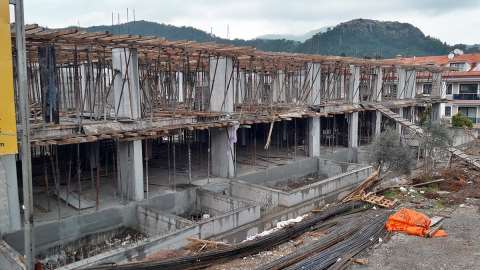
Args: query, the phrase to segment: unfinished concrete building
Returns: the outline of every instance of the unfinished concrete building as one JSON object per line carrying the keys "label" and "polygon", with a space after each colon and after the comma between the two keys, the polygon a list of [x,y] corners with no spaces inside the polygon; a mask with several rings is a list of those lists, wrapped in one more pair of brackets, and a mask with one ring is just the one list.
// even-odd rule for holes
{"label": "unfinished concrete building", "polygon": [[[333,200],[369,175],[372,170],[364,148],[387,126],[396,127],[405,135],[409,131],[387,117],[391,111],[415,123],[426,106],[432,106],[433,119],[440,119],[439,104],[445,101],[441,88],[441,69],[434,66],[413,65],[342,57],[262,52],[251,48],[185,41],[171,42],[155,37],[83,32],[75,29],[53,30],[31,25],[26,27],[29,95],[28,100],[31,106],[33,196],[35,225],[35,253],[38,260],[51,269],[74,269],[101,263],[140,260],[160,250],[181,248],[189,237],[226,239],[235,243],[271,227],[276,221],[300,215]],[[18,257],[23,251],[19,190],[22,188],[15,172],[22,160],[18,155],[1,159],[0,189],[4,194],[0,208],[0,232],[3,238],[0,262],[14,269],[19,265]],[[432,94],[426,97],[416,92],[416,72],[429,73],[433,83]]]}

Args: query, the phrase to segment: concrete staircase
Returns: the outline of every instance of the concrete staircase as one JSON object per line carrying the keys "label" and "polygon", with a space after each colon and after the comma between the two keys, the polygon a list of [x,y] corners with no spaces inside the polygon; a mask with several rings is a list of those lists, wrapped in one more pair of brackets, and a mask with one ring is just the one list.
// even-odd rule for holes
{"label": "concrete staircase", "polygon": [[[413,123],[394,112],[384,106],[380,104],[375,104],[370,106],[380,112],[387,117],[393,120],[413,132],[420,137],[423,137],[424,133],[423,129],[419,126]],[[450,147],[446,150],[453,155],[463,160],[469,164],[480,170],[480,163],[470,157],[461,150],[454,147]]]}

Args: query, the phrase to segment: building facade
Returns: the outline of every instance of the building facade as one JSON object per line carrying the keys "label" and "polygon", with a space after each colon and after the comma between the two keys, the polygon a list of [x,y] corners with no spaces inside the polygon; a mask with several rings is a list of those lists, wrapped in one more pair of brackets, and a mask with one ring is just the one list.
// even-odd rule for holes
{"label": "building facade", "polygon": [[[410,64],[437,65],[450,69],[442,74],[442,96],[446,97],[448,102],[441,105],[441,114],[444,119],[451,120],[451,117],[460,113],[470,118],[476,128],[480,128],[480,54],[466,54],[456,51],[456,53],[452,53],[448,55],[406,58],[401,59],[402,62]],[[432,89],[432,81],[428,74],[417,74],[416,83],[416,87],[417,95],[430,96]]]}

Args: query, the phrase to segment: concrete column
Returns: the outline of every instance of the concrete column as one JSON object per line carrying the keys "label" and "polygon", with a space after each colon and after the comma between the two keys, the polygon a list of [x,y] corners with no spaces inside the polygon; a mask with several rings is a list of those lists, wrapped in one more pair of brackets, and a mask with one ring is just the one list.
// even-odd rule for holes
{"label": "concrete column", "polygon": [[434,72],[436,73],[432,73],[432,91],[431,96],[434,97],[441,97],[445,98],[446,96],[446,92],[443,92],[442,94],[442,76],[440,72]]}
{"label": "concrete column", "polygon": [[139,139],[138,141],[126,142],[119,142],[117,146],[118,182],[118,191],[121,197],[128,200],[140,201],[144,199],[143,170],[142,147],[142,143]]}
{"label": "concrete column", "polygon": [[439,123],[441,119],[441,103],[434,103],[433,105],[432,103],[431,116],[432,123]]}
{"label": "concrete column", "polygon": [[212,174],[218,177],[223,177],[232,178],[235,176],[234,159],[234,152],[235,150],[234,145],[236,142],[236,133],[237,127],[231,127],[227,128],[215,128],[211,129],[211,144]]}
{"label": "concrete column", "polygon": [[414,99],[416,95],[416,76],[417,72],[414,70],[408,70],[406,73],[406,85],[405,98],[410,99]]}
{"label": "concrete column", "polygon": [[348,144],[350,148],[358,148],[358,112],[353,112],[348,115],[348,140]]}
{"label": "concrete column", "polygon": [[211,57],[210,60],[209,72],[210,76],[210,88],[211,92],[210,103],[210,111],[221,112],[234,112],[234,87],[235,83],[234,81],[235,77],[233,73],[232,74],[234,68],[232,59],[228,57]]}
{"label": "concrete column", "polygon": [[309,130],[308,135],[309,156],[312,157],[319,157],[320,155],[320,117],[313,117],[308,119]]}
{"label": "concrete column", "polygon": [[[137,120],[141,118],[140,105],[140,92],[138,70],[138,58],[136,50],[132,49],[121,48],[112,50],[112,61],[113,69],[118,73],[114,81],[114,107],[117,113],[117,117]],[[143,161],[142,144],[141,140],[133,141],[118,142],[117,147],[118,186],[118,192],[123,199],[139,201],[144,199],[143,170]],[[122,81],[128,77],[128,80]]]}
{"label": "concrete column", "polygon": [[311,63],[310,65],[309,63],[310,69],[310,71],[308,80],[310,81],[310,85],[311,87],[309,96],[308,103],[312,105],[318,105],[320,104],[320,100],[321,94],[320,96],[321,86],[321,65],[318,63]]}
{"label": "concrete column", "polygon": [[118,118],[126,118],[135,120],[141,118],[140,97],[139,75],[138,70],[138,57],[136,49],[120,48],[112,49],[112,64],[114,71],[116,74],[114,82],[114,108]]}
{"label": "concrete column", "polygon": [[[350,74],[349,83],[348,100],[352,103],[357,104],[355,103],[359,103],[360,99],[360,93],[359,89],[360,83],[360,66],[350,65]],[[358,118],[358,112],[357,114],[357,120]]]}
{"label": "concrete column", "polygon": [[378,111],[376,111],[375,118],[375,136],[377,136],[381,134],[381,129],[382,117],[382,113]]}
{"label": "concrete column", "polygon": [[286,102],[286,94],[287,90],[285,86],[285,75],[284,71],[280,70],[282,71],[278,71],[278,90],[277,94],[280,102]]}
{"label": "concrete column", "polygon": [[18,192],[17,176],[15,155],[7,155],[3,156],[0,156],[0,236],[4,234],[19,230],[21,227],[20,212]]}
{"label": "concrete column", "polygon": [[406,79],[406,70],[403,68],[397,68],[398,83],[397,86],[397,99],[403,99],[405,95]]}
{"label": "concrete column", "polygon": [[377,67],[376,69],[375,67],[376,76],[375,78],[373,87],[374,87],[373,92],[374,98],[373,96],[373,101],[381,102],[382,100],[382,95],[383,77],[383,70],[381,67]]}
{"label": "concrete column", "polygon": [[[395,122],[395,125],[396,129],[401,136],[402,133],[402,126],[397,122]],[[403,108],[399,108],[399,112],[398,113],[400,117],[403,117],[404,113],[403,115]]]}
{"label": "concrete column", "polygon": [[411,121],[412,123],[416,123],[416,108],[415,106],[411,106],[410,109]]}

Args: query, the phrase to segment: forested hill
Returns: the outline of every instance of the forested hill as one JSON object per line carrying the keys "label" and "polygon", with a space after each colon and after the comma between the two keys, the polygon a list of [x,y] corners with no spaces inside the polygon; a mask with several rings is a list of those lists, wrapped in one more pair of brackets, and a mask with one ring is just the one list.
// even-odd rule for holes
{"label": "forested hill", "polygon": [[[108,31],[115,34],[129,34],[150,35],[163,37],[169,40],[190,40],[200,42],[206,42],[213,41],[219,43],[241,46],[252,46],[264,51],[310,53],[330,55],[339,55],[363,57],[376,57],[391,58],[397,55],[414,56],[446,54],[454,48],[435,38],[423,34],[421,30],[411,24],[395,22],[389,22],[361,19],[356,19],[336,26],[323,33],[319,33],[304,42],[281,39],[254,39],[250,40],[236,39],[224,39],[192,27],[182,27],[145,21],[139,21],[111,26],[95,26],[86,28],[87,31]],[[454,46],[464,49],[469,47],[461,44]]]}

